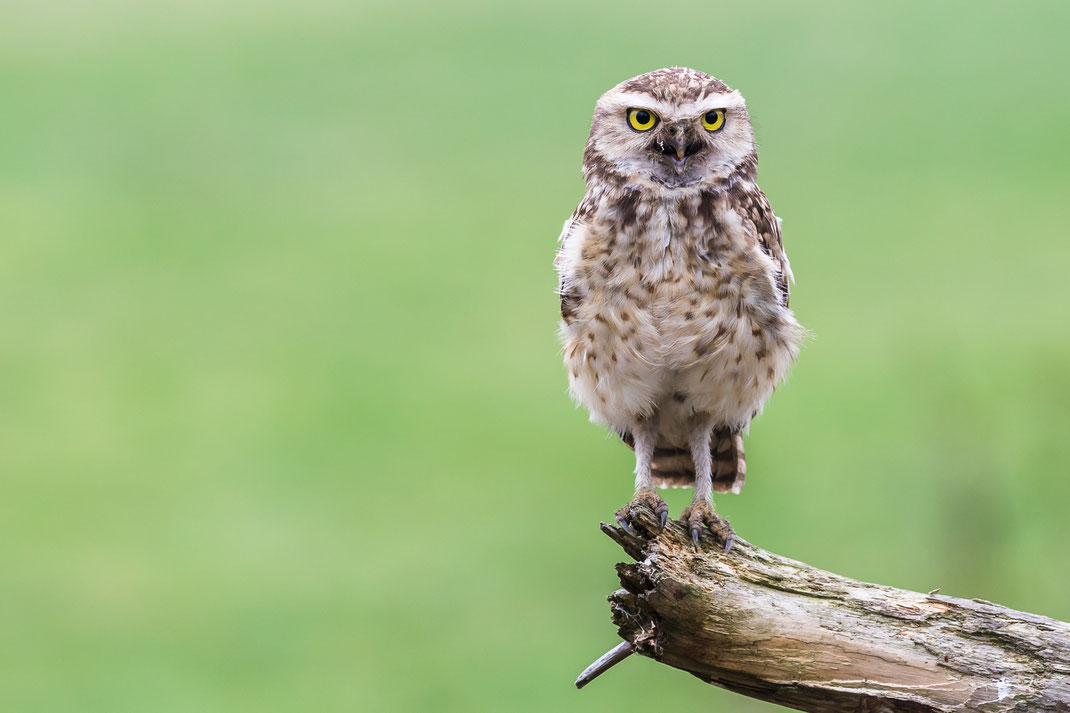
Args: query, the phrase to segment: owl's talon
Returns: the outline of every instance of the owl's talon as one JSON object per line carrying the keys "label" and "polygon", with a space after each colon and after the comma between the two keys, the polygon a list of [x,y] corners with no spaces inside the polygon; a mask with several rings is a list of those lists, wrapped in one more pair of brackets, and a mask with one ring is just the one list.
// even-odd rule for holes
{"label": "owl's talon", "polygon": [[723,550],[726,554],[733,546],[735,538],[728,522],[715,514],[711,502],[704,500],[693,503],[682,513],[681,518],[689,527],[692,541],[697,552],[700,529],[705,525],[714,536],[715,540],[723,541]]}
{"label": "owl's talon", "polygon": [[[623,530],[634,537],[655,536],[666,526],[668,518],[668,507],[662,498],[652,489],[643,489],[638,492],[633,500],[616,512],[615,517],[618,523]],[[659,529],[655,532],[653,523],[647,517],[640,517],[642,509],[648,509],[653,513],[660,525]]]}

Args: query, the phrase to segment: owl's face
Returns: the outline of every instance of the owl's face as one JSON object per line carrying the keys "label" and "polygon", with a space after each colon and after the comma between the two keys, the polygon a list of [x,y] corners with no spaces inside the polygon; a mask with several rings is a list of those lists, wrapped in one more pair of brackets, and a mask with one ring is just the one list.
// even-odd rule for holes
{"label": "owl's face", "polygon": [[619,84],[600,98],[596,106],[584,162],[587,175],[606,169],[634,184],[657,191],[676,191],[689,188],[702,188],[721,183],[747,161],[754,162],[754,142],[752,129],[742,96],[711,76],[686,68],[670,68],[644,74]]}

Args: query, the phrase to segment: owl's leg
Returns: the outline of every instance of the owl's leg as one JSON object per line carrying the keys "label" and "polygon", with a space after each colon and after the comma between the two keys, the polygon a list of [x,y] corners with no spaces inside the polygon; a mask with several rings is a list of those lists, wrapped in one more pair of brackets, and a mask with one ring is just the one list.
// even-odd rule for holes
{"label": "owl's leg", "polygon": [[651,466],[658,435],[658,425],[656,416],[642,420],[637,428],[632,430],[636,462],[635,473],[635,496],[630,503],[617,511],[616,518],[619,525],[629,534],[636,535],[629,523],[634,508],[639,505],[647,506],[659,519],[660,530],[665,528],[668,516],[668,507],[664,500],[655,492]]}
{"label": "owl's leg", "polygon": [[681,519],[687,524],[695,550],[697,553],[700,532],[703,525],[707,526],[715,537],[723,541],[726,554],[731,548],[734,541],[734,535],[728,522],[717,516],[713,508],[712,493],[712,460],[711,447],[712,427],[707,423],[702,423],[693,430],[688,442],[695,468],[695,492],[692,503],[682,512]]}

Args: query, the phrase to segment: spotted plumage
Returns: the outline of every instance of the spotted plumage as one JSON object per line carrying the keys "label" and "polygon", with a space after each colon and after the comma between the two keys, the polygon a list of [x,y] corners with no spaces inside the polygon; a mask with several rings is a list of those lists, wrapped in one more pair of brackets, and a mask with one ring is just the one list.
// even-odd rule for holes
{"label": "spotted plumage", "polygon": [[[572,395],[590,411],[591,420],[615,430],[636,453],[636,498],[666,518],[665,504],[653,490],[654,485],[696,485],[695,499],[684,514],[696,539],[699,525],[706,524],[730,544],[730,529],[712,511],[712,492],[740,492],[746,472],[742,434],[794,362],[804,333],[787,306],[792,273],[783,247],[780,224],[756,181],[757,162],[752,130],[743,97],[716,78],[691,69],[669,68],[642,75],[617,85],[598,100],[582,164],[588,192],[563,227],[558,258],[564,355]],[[630,507],[617,514],[626,527]]]}

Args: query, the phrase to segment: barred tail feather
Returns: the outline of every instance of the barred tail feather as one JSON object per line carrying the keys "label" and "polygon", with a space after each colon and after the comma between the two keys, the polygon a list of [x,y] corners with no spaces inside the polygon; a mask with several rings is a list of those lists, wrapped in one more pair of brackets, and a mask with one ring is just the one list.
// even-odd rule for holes
{"label": "barred tail feather", "polygon": [[741,491],[745,482],[746,468],[745,452],[741,432],[717,431],[711,444],[711,451],[713,455],[713,488],[715,492],[729,492],[737,494]]}

